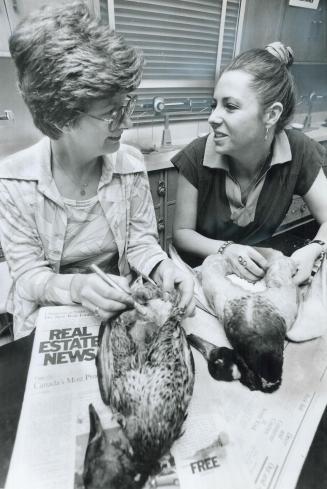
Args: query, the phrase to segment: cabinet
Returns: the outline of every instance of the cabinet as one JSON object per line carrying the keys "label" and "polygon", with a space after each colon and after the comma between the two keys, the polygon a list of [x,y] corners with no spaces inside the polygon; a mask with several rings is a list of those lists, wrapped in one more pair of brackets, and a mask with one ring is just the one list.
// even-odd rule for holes
{"label": "cabinet", "polygon": [[301,7],[289,6],[289,0],[251,0],[246,3],[246,7],[241,45],[241,52],[252,48],[263,47],[271,42],[279,40],[293,48],[295,53],[295,62],[310,63],[327,63],[327,4],[326,0],[320,0],[319,4],[317,9],[309,9]]}
{"label": "cabinet", "polygon": [[177,180],[178,174],[176,168],[169,168],[161,170],[149,172],[149,179],[151,192],[156,214],[159,238],[159,243],[165,251],[168,251],[168,247],[172,240],[173,222],[177,188]]}
{"label": "cabinet", "polygon": [[246,6],[242,33],[241,46],[241,52],[254,48],[261,48],[270,43],[280,39],[280,34],[284,11],[285,4],[285,0],[251,0],[246,2]]}
{"label": "cabinet", "polygon": [[281,31],[280,40],[285,44],[294,48],[296,62],[310,62],[314,63],[327,62],[327,2],[324,0],[320,0],[318,8],[315,10],[298,7],[286,7],[284,18]]}

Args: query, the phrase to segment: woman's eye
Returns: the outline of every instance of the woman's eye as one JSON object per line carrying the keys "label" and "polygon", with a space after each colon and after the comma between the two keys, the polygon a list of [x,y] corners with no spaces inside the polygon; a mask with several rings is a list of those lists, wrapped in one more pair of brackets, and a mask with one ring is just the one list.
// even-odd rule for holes
{"label": "woman's eye", "polygon": [[237,109],[238,107],[236,105],[229,103],[228,102],[225,106],[227,110],[232,111]]}
{"label": "woman's eye", "polygon": [[211,105],[210,106],[213,111],[217,106],[217,102],[216,101],[212,101]]}

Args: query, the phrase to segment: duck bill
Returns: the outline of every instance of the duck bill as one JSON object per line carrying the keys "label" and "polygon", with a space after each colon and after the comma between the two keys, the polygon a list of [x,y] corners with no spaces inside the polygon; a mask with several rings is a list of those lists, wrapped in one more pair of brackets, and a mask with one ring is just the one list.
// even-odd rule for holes
{"label": "duck bill", "polygon": [[217,346],[213,344],[194,334],[188,334],[187,337],[189,344],[199,351],[205,358],[208,361],[210,357],[210,354],[212,350],[217,348]]}

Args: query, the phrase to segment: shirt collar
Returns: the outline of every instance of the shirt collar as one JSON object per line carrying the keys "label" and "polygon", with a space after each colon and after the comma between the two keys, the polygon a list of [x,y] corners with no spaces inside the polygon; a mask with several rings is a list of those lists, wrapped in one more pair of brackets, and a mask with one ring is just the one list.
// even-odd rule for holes
{"label": "shirt collar", "polygon": [[117,153],[108,154],[103,156],[103,162],[102,174],[100,182],[100,186],[107,184],[112,180],[113,174],[125,174],[141,172],[145,172],[145,166],[143,156],[139,150],[129,145],[121,144],[120,148]]}
{"label": "shirt collar", "polygon": [[[21,180],[31,180],[38,181],[39,185],[44,186],[50,186],[53,179],[51,168],[51,151],[50,138],[44,137],[32,146],[6,157],[0,164],[0,178],[16,179]],[[102,182],[106,183],[110,182],[114,173],[124,174],[145,171],[144,159],[140,151],[130,145],[122,144],[117,153],[109,154],[103,156],[103,165]]]}
{"label": "shirt collar", "polygon": [[[277,164],[282,164],[291,161],[292,155],[290,144],[287,135],[285,131],[280,131],[282,132],[276,134],[273,145],[273,151],[271,160],[270,167]],[[221,169],[229,172],[228,158],[224,155],[218,154],[215,149],[214,135],[212,132],[208,137],[205,149],[204,157],[203,162],[203,166],[215,169]]]}

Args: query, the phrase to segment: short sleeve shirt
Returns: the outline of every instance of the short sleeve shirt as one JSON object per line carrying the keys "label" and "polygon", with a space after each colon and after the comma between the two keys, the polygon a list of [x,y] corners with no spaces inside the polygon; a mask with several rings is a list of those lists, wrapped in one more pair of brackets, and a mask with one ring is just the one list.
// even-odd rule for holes
{"label": "short sleeve shirt", "polygon": [[295,130],[286,130],[276,136],[272,149],[271,159],[267,168],[248,196],[246,204],[242,205],[237,197],[236,184],[232,182],[228,169],[228,163],[210,147],[210,136],[201,137],[195,140],[173,157],[172,162],[179,171],[198,191],[197,216],[196,230],[201,234],[212,239],[229,240],[244,244],[252,245],[266,239],[270,238],[283,220],[290,206],[294,194],[302,196],[307,193],[317,176],[320,169],[326,162],[326,151],[324,147],[309,138],[304,134]]}

